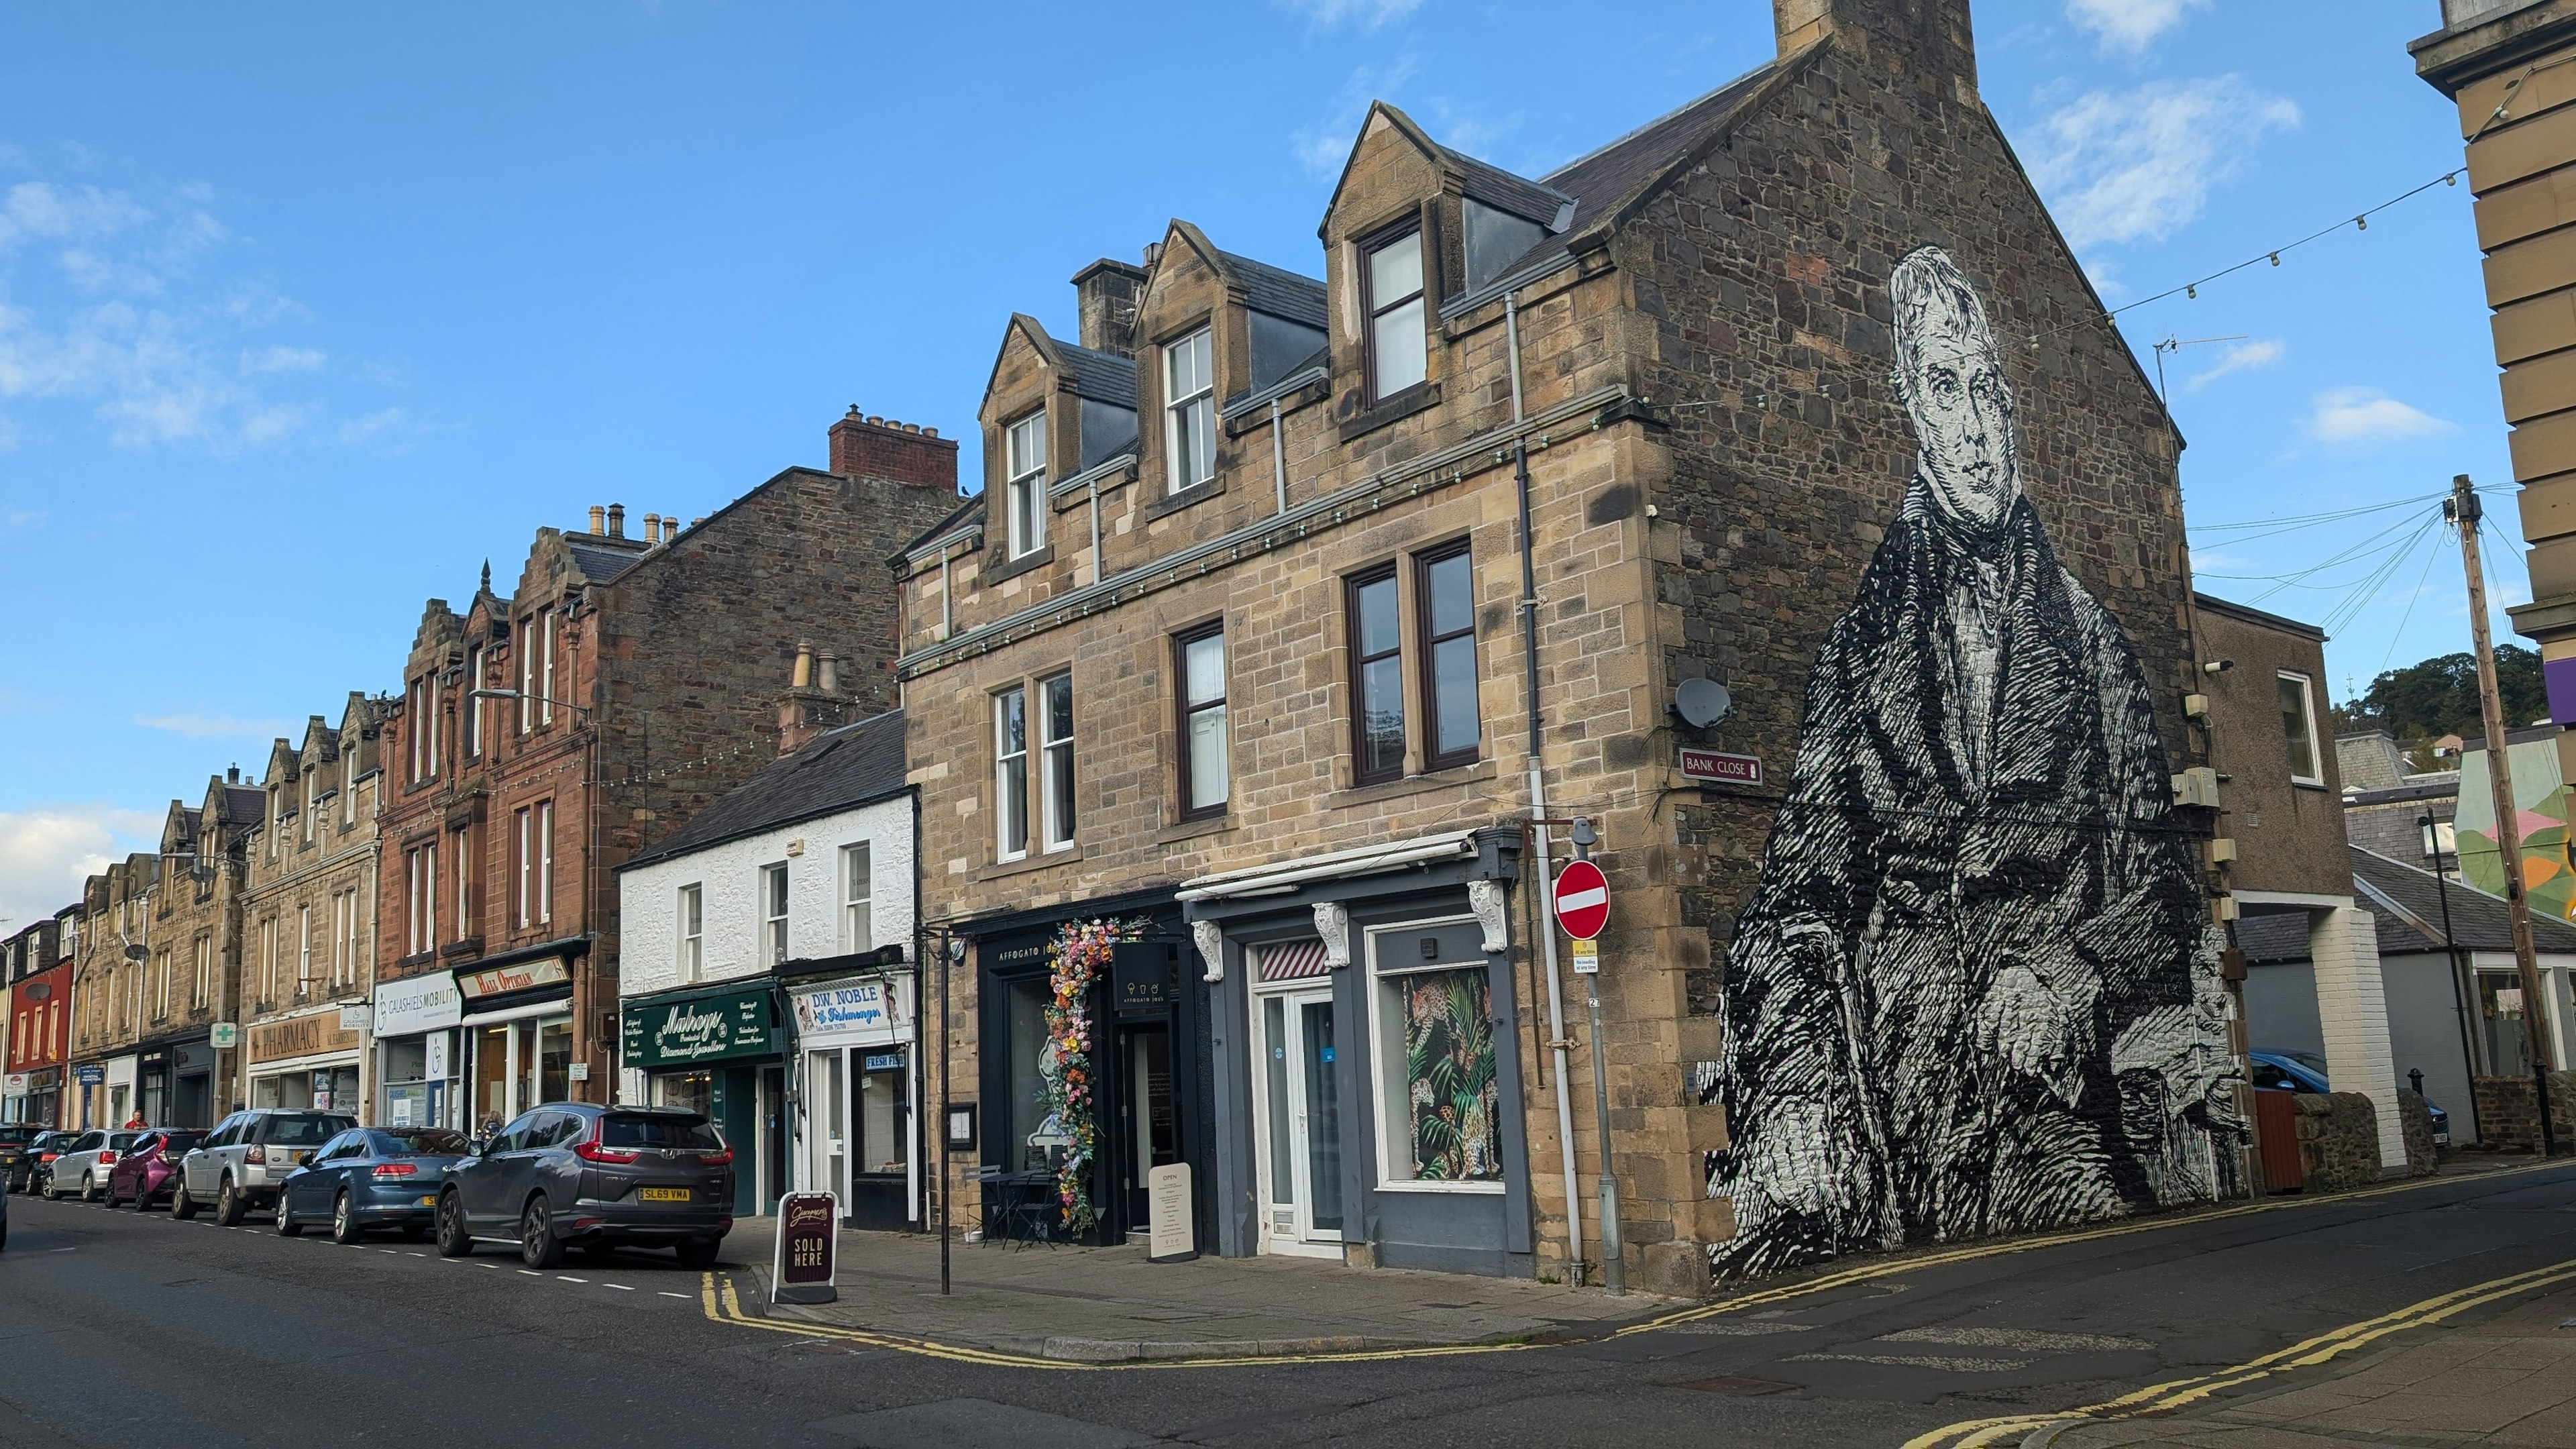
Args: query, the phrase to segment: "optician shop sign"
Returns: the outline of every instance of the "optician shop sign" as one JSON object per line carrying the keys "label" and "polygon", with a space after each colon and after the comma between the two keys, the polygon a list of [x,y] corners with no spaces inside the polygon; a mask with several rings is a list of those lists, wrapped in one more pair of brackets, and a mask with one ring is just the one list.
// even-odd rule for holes
{"label": "optician shop sign", "polygon": [[777,1033],[772,1021],[771,992],[766,987],[740,992],[628,1004],[623,1013],[623,1061],[629,1066],[649,1069],[739,1057],[773,1054],[777,1049]]}

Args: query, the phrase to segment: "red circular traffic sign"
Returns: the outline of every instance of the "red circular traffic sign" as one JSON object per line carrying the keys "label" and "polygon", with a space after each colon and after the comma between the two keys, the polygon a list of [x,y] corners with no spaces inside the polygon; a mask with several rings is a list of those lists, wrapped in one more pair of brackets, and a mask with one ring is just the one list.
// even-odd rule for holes
{"label": "red circular traffic sign", "polygon": [[1586,860],[1576,860],[1565,866],[1556,879],[1553,890],[1553,903],[1558,922],[1570,937],[1586,940],[1596,938],[1606,923],[1609,908],[1606,876],[1597,866]]}

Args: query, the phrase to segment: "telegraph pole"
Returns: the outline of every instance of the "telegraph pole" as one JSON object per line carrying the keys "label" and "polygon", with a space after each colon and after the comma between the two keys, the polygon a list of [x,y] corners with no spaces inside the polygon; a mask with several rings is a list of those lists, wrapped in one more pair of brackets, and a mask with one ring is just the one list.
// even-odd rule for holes
{"label": "telegraph pole", "polygon": [[2457,475],[2443,510],[2460,534],[2487,748],[2489,779],[2514,948],[2522,986],[2524,1023],[2535,1083],[2543,1157],[2555,1151],[2549,1087],[2549,1050],[2542,1024],[2543,997],[2524,881],[2509,752],[2489,626],[2478,541],[2481,507],[2468,475]]}

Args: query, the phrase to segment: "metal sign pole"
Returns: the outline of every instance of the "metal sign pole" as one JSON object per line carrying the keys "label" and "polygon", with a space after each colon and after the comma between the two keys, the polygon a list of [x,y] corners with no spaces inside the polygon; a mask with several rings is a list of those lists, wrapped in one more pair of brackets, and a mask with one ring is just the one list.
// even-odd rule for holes
{"label": "metal sign pole", "polygon": [[[1589,1023],[1588,1043],[1593,1086],[1596,1138],[1601,1158],[1597,1173],[1599,1229],[1605,1291],[1612,1296],[1624,1296],[1623,1242],[1619,1216],[1619,1194],[1612,1159],[1612,1142],[1603,1046],[1598,970],[1584,975]],[[1576,817],[1571,833],[1577,860],[1587,861],[1597,837],[1587,817]]]}

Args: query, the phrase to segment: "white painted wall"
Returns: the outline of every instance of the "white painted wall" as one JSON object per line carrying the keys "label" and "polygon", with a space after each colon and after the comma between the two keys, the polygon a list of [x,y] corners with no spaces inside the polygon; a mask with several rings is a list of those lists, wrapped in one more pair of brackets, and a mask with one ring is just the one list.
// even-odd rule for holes
{"label": "white painted wall", "polygon": [[[914,919],[914,834],[909,794],[702,849],[620,873],[621,992],[631,998],[684,986],[679,967],[678,890],[693,883],[703,886],[703,965],[696,982],[708,983],[763,974],[769,964],[759,956],[758,881],[762,867],[784,862],[789,870],[789,956],[808,960],[846,953],[855,947],[839,938],[839,877],[841,848],[864,841],[870,844],[872,947],[901,944],[909,955]],[[802,841],[802,854],[789,855],[791,844]]]}

